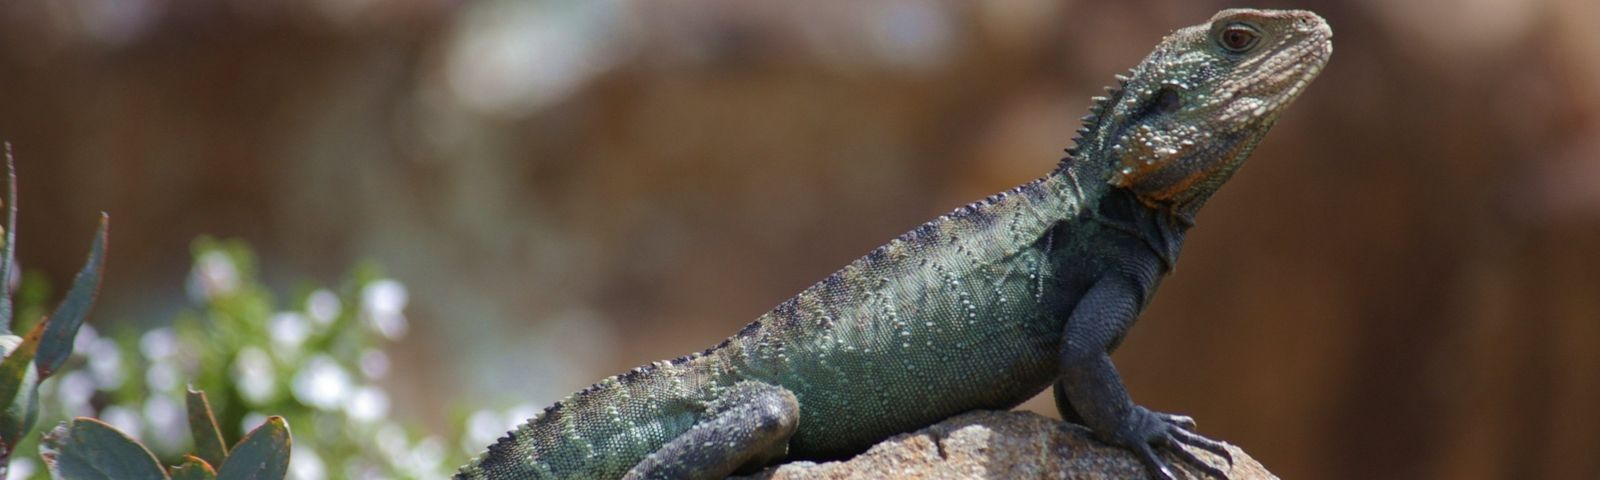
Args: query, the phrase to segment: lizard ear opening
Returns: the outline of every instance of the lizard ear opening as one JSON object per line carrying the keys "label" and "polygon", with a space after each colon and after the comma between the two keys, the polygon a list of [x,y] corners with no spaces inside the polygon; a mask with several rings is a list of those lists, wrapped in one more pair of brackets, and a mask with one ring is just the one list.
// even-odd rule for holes
{"label": "lizard ear opening", "polygon": [[1157,94],[1153,104],[1156,111],[1162,114],[1171,114],[1182,108],[1182,101],[1180,95],[1171,87],[1163,87]]}

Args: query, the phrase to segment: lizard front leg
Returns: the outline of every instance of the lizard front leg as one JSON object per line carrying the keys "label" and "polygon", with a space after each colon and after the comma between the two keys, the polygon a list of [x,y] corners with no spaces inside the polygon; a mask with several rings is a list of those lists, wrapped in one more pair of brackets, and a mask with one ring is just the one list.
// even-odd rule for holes
{"label": "lizard front leg", "polygon": [[793,393],[781,387],[757,382],[739,382],[717,399],[712,401],[703,418],[687,430],[651,454],[622,477],[627,480],[662,479],[720,479],[741,470],[758,468],[787,455],[787,443],[798,425],[799,413],[798,401]]}
{"label": "lizard front leg", "polygon": [[1075,307],[1066,324],[1061,350],[1059,377],[1054,387],[1058,408],[1064,418],[1079,419],[1105,441],[1127,448],[1138,455],[1155,478],[1173,479],[1173,472],[1155,452],[1153,447],[1163,447],[1187,463],[1215,478],[1227,478],[1224,471],[1203,461],[1182,446],[1189,445],[1217,454],[1231,463],[1232,457],[1221,444],[1193,433],[1194,421],[1188,417],[1154,412],[1133,403],[1107,353],[1132,324],[1140,308],[1143,290],[1130,278],[1113,275],[1097,282]]}

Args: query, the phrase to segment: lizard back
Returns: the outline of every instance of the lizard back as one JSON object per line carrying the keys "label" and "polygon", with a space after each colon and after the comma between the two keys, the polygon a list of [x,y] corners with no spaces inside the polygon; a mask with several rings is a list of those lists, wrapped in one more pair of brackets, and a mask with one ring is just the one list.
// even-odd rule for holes
{"label": "lizard back", "polygon": [[1055,374],[1049,358],[1056,353],[1060,327],[1056,310],[1071,307],[1061,301],[1069,296],[1052,258],[1051,229],[1074,217],[1080,205],[1068,176],[1048,176],[962,207],[919,226],[854,261],[757,318],[737,334],[704,351],[668,361],[655,362],[606,379],[560,401],[492,445],[485,454],[463,470],[460,478],[614,478],[701,419],[707,403],[738,381],[755,379],[794,391],[804,412],[789,451],[793,458],[831,458],[856,452],[886,437],[974,408],[1009,408],[1041,391]]}

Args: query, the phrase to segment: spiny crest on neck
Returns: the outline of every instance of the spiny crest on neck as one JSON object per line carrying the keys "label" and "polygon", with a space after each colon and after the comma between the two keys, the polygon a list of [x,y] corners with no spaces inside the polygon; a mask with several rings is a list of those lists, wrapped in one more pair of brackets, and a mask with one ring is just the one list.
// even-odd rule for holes
{"label": "spiny crest on neck", "polygon": [[1128,84],[1132,79],[1129,74],[1114,74],[1115,85],[1104,87],[1105,95],[1091,97],[1090,113],[1081,117],[1081,125],[1075,132],[1075,136],[1072,140],[1072,146],[1065,149],[1066,156],[1061,159],[1055,171],[1058,173],[1063,171],[1086,151],[1088,143],[1095,137],[1095,132],[1100,130],[1106,113],[1113,106],[1122,100]]}

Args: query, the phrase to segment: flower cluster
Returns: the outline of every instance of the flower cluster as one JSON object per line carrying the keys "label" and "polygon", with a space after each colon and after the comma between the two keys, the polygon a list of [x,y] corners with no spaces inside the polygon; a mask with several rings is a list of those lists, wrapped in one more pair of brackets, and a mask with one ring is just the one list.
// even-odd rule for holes
{"label": "flower cluster", "polygon": [[[210,392],[216,416],[230,444],[273,414],[287,418],[294,435],[290,479],[358,478],[443,478],[464,458],[448,456],[445,439],[422,435],[392,419],[389,393],[381,385],[392,368],[383,344],[403,338],[409,328],[404,312],[409,297],[405,286],[368,266],[358,266],[338,288],[305,287],[282,306],[256,276],[253,255],[242,243],[201,238],[195,244],[195,262],[186,286],[193,307],[168,324],[139,332],[103,333],[85,325],[75,342],[76,358],[57,382],[48,382],[42,392],[47,425],[72,416],[96,416],[139,439],[168,464],[191,448],[183,397],[186,384]],[[19,453],[7,478],[44,478],[43,469]]]}

